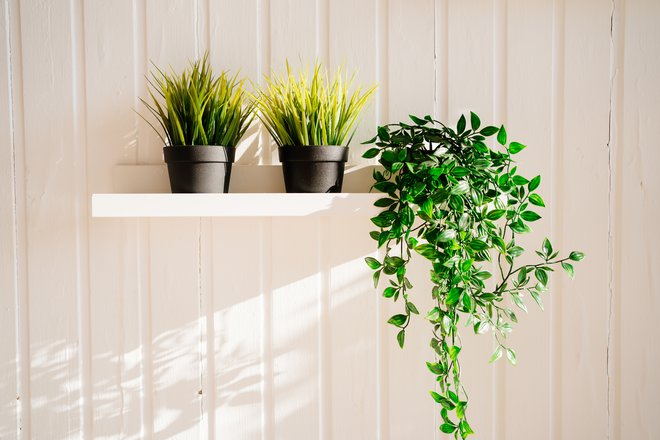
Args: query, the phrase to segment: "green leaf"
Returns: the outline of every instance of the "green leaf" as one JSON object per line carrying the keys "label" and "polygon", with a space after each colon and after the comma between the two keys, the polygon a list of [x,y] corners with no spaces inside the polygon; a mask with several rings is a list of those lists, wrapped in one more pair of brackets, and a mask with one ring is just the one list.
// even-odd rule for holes
{"label": "green leaf", "polygon": [[526,225],[519,221],[518,221],[511,223],[509,226],[512,231],[522,234],[530,231],[530,228]]}
{"label": "green leaf", "polygon": [[517,362],[516,357],[515,351],[509,348],[507,348],[506,351],[507,357],[509,361],[512,365],[516,365]]}
{"label": "green leaf", "polygon": [[571,279],[575,278],[574,277],[574,268],[572,264],[565,262],[561,262],[561,264],[562,268],[566,271]]}
{"label": "green leaf", "polygon": [[551,243],[548,238],[545,238],[542,243],[542,250],[543,254],[549,257],[553,252],[553,248]]}
{"label": "green leaf", "polygon": [[498,131],[497,138],[498,143],[503,146],[506,145],[507,139],[507,135],[505,127],[502,125],[499,129]]}
{"label": "green leaf", "polygon": [[460,421],[459,425],[459,429],[464,440],[468,435],[474,434],[474,432],[471,427],[467,421],[467,420],[464,419]]}
{"label": "green leaf", "polygon": [[400,347],[400,348],[404,348],[405,338],[405,330],[402,330],[398,332],[397,337],[397,341]]}
{"label": "green leaf", "polygon": [[510,154],[516,154],[523,150],[526,146],[520,143],[516,142],[510,142],[508,150]]}
{"label": "green leaf", "polygon": [[363,145],[370,144],[376,142],[377,138],[377,136],[374,137],[368,140],[361,143]]}
{"label": "green leaf", "polygon": [[547,286],[548,281],[548,277],[546,272],[540,269],[535,269],[534,274],[536,278],[543,286]]}
{"label": "green leaf", "polygon": [[428,122],[427,120],[423,119],[420,118],[413,115],[409,115],[410,119],[416,124],[422,126],[426,125]]}
{"label": "green leaf", "polygon": [[540,175],[533,178],[528,185],[528,189],[530,192],[533,191],[539,187],[541,181],[541,177]]}
{"label": "green leaf", "polygon": [[465,414],[465,410],[467,405],[467,402],[465,401],[461,401],[457,403],[456,410],[456,414],[459,419],[463,419]]}
{"label": "green leaf", "polygon": [[509,248],[508,252],[513,258],[518,257],[524,253],[524,248],[523,248],[519,246],[514,246],[510,248]]}
{"label": "green leaf", "polygon": [[386,298],[390,298],[394,296],[397,291],[396,287],[390,286],[383,291],[383,296]]}
{"label": "green leaf", "polygon": [[488,244],[481,240],[477,239],[473,239],[469,244],[470,248],[476,251],[480,251],[484,250],[488,248]]}
{"label": "green leaf", "polygon": [[570,260],[575,261],[580,261],[584,258],[585,254],[583,252],[577,251],[572,251],[569,256]]}
{"label": "green leaf", "polygon": [[414,314],[419,314],[419,312],[415,305],[411,302],[407,302],[406,305],[407,310]]}
{"label": "green leaf", "polygon": [[544,306],[542,301],[538,292],[534,290],[529,290],[530,294],[541,310],[544,310]]}
{"label": "green leaf", "polygon": [[381,126],[377,128],[377,130],[378,136],[380,140],[384,142],[388,142],[390,139],[390,135],[388,130],[387,127]]}
{"label": "green leaf", "polygon": [[441,403],[441,402],[443,398],[437,392],[433,391],[429,391],[430,394],[433,399],[436,403]]}
{"label": "green leaf", "polygon": [[370,148],[363,153],[362,157],[367,159],[376,157],[380,153],[380,149],[376,148]]}
{"label": "green leaf", "polygon": [[457,428],[457,426],[451,424],[445,423],[440,426],[440,430],[444,433],[450,434],[455,432]]}
{"label": "green leaf", "polygon": [[462,134],[465,130],[466,126],[466,120],[464,115],[461,115],[458,121],[457,126],[457,132],[458,134]]}
{"label": "green leaf", "polygon": [[[522,310],[526,312],[528,311],[527,308],[522,299],[518,294],[514,293],[511,296],[514,303],[514,304]],[[511,311],[510,319],[515,322],[517,322],[515,315]]]}
{"label": "green leaf", "polygon": [[453,195],[460,195],[469,192],[470,188],[470,187],[469,183],[465,180],[461,180],[455,185],[451,188],[450,193]]}
{"label": "green leaf", "polygon": [[402,327],[406,322],[408,318],[407,315],[399,314],[392,316],[387,322],[398,327]]}
{"label": "green leaf", "polygon": [[528,210],[521,213],[520,216],[523,220],[530,222],[536,221],[542,218],[541,217],[540,215],[533,211]]}
{"label": "green leaf", "polygon": [[475,273],[473,276],[480,280],[486,280],[490,278],[491,278],[492,274],[490,272],[486,271],[482,271]]}
{"label": "green leaf", "polygon": [[379,207],[387,207],[391,205],[396,202],[394,199],[388,198],[381,198],[375,201],[374,204],[374,206]]}
{"label": "green leaf", "polygon": [[456,360],[461,350],[461,347],[457,346],[452,346],[451,348],[450,346],[448,353],[451,360],[454,361]]}
{"label": "green leaf", "polygon": [[471,126],[472,130],[476,132],[480,126],[481,122],[479,117],[474,112],[470,112],[471,122]]}
{"label": "green leaf", "polygon": [[454,239],[456,236],[456,231],[452,229],[445,229],[438,235],[437,240],[440,242],[447,242]]}
{"label": "green leaf", "polygon": [[434,363],[426,362],[427,367],[431,373],[438,375],[442,374],[443,371],[442,370],[437,363]]}
{"label": "green leaf", "polygon": [[373,277],[374,288],[377,288],[381,272],[381,270],[378,270],[374,272]]}
{"label": "green leaf", "polygon": [[463,291],[461,288],[455,287],[449,291],[449,292],[446,299],[446,303],[449,307],[450,306],[457,304]]}
{"label": "green leaf", "polygon": [[529,196],[529,202],[536,206],[545,207],[544,201],[543,200],[539,195],[534,193]]}
{"label": "green leaf", "polygon": [[498,346],[493,353],[489,361],[489,363],[493,363],[500,359],[503,353],[502,352],[502,347],[500,346]]}
{"label": "green leaf", "polygon": [[499,131],[499,128],[494,126],[486,126],[488,127],[483,128],[480,132],[483,136],[488,137],[493,135]]}
{"label": "green leaf", "polygon": [[372,257],[367,257],[366,256],[365,261],[370,268],[375,270],[381,267],[381,263],[376,259]]}
{"label": "green leaf", "polygon": [[430,260],[434,260],[438,258],[439,254],[435,246],[428,244],[422,244],[415,247],[414,250],[421,255]]}
{"label": "green leaf", "polygon": [[501,218],[506,212],[506,210],[500,209],[496,209],[489,212],[486,217],[489,220],[495,221]]}
{"label": "green leaf", "polygon": [[512,177],[512,180],[515,185],[520,186],[527,184],[529,181],[525,178],[524,177],[519,175],[516,175]]}

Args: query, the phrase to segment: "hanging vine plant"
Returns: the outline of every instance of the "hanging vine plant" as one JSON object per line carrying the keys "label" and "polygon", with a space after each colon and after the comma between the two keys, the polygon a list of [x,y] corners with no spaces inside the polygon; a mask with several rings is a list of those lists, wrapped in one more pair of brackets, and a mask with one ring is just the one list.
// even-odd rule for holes
{"label": "hanging vine plant", "polygon": [[[492,332],[498,345],[489,361],[494,362],[504,356],[512,363],[516,363],[516,353],[507,343],[506,338],[517,319],[513,307],[527,312],[525,300],[527,294],[543,309],[542,296],[547,290],[549,275],[558,264],[573,278],[574,272],[573,262],[580,261],[585,255],[575,250],[563,258],[546,237],[535,254],[541,259],[534,263],[518,263],[525,250],[517,243],[517,236],[531,231],[528,224],[541,218],[537,211],[546,205],[537,191],[541,181],[540,175],[529,179],[520,174],[512,156],[526,148],[522,143],[508,141],[505,127],[482,126],[479,117],[471,112],[469,129],[465,116],[461,116],[454,130],[428,116],[421,118],[410,115],[413,124],[398,123],[379,127],[376,137],[364,143],[376,145],[363,153],[365,158],[377,157],[384,170],[374,172],[373,188],[386,194],[374,203],[383,210],[370,220],[380,229],[369,234],[384,251],[382,260],[367,256],[366,262],[372,270],[375,288],[383,276],[388,279],[382,296],[402,303],[402,311],[387,322],[398,328],[397,341],[403,349],[407,328],[413,316],[420,314],[411,297],[412,284],[406,273],[412,258],[422,257],[429,261],[434,306],[425,316],[431,327],[430,345],[436,357],[426,365],[439,384],[430,396],[441,406],[441,432],[463,439],[474,433],[467,418],[468,397],[461,381],[460,353],[462,346],[459,328],[466,326],[477,334]],[[488,146],[488,139],[494,137],[498,140],[495,148]]]}

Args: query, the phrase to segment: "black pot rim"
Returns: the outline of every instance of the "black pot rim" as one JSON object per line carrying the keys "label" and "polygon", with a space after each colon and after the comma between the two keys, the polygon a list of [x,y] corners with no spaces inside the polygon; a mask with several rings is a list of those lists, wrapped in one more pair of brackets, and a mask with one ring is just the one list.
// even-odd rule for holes
{"label": "black pot rim", "polygon": [[235,148],[216,145],[195,145],[191,146],[163,146],[164,160],[166,163],[175,162],[210,162],[233,163],[235,159]]}
{"label": "black pot rim", "polygon": [[286,145],[278,147],[278,153],[280,162],[347,162],[349,146],[324,145],[306,145],[300,146]]}

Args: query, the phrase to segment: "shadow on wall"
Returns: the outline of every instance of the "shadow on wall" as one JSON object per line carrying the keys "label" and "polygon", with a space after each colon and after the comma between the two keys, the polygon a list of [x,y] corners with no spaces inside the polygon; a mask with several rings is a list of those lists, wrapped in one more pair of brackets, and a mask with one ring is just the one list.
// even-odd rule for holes
{"label": "shadow on wall", "polygon": [[[317,296],[310,292],[307,301],[288,302],[287,312],[291,317],[274,317],[273,327],[285,326],[290,332],[278,332],[278,341],[273,341],[270,356],[262,358],[261,345],[262,324],[259,320],[261,300],[255,293],[245,291],[246,300],[213,312],[214,330],[212,359],[207,359],[203,347],[200,354],[201,329],[206,327],[205,317],[152,336],[152,396],[146,396],[147,405],[152,405],[154,438],[175,438],[204,430],[209,418],[214,421],[216,434],[244,439],[262,439],[262,411],[272,411],[279,436],[295,435],[295,431],[307,431],[310,439],[317,435],[319,370],[318,365],[318,307]],[[123,427],[129,411],[140,411],[141,402],[133,400],[142,393],[141,371],[143,367],[140,363],[142,347],[135,347],[123,353],[105,353],[96,357],[95,362],[105,363],[104,370],[116,371],[121,377],[94,378],[94,436],[116,436],[118,427]],[[71,390],[60,362],[68,348],[56,343],[37,351],[33,361],[34,380],[60,384],[59,397],[33,401],[34,421],[48,414],[56,416],[75,409],[75,402],[66,402],[65,397]],[[349,316],[366,294],[371,302],[373,293],[371,289],[358,292],[351,286],[356,279],[334,288],[333,293],[346,299],[342,302],[333,303],[330,316]],[[372,342],[363,340],[357,335],[331,355],[341,358],[363,353]],[[272,293],[272,302],[287,302],[288,286],[282,286]],[[208,365],[214,366],[215,373],[210,382],[215,385],[215,391],[206,388]],[[272,385],[273,408],[269,408],[262,389]],[[358,414],[364,410],[361,398],[345,401],[357,405],[351,410]],[[137,430],[122,432],[126,439],[143,438],[143,433]],[[263,378],[264,363],[269,364],[273,375]],[[346,289],[350,290],[349,297],[341,293]],[[278,318],[290,320],[287,325]],[[365,362],[376,362],[365,356]]]}

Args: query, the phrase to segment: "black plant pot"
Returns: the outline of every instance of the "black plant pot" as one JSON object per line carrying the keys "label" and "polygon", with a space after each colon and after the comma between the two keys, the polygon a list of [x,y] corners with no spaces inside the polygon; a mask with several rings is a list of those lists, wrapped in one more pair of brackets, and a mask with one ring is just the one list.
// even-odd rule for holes
{"label": "black plant pot", "polygon": [[164,159],[167,164],[172,193],[228,193],[232,165],[235,155],[235,149],[221,146],[165,146],[164,151]]}
{"label": "black plant pot", "polygon": [[345,164],[348,158],[348,147],[340,146],[283,146],[278,148],[279,158],[282,166],[286,191],[288,193],[341,193]]}

